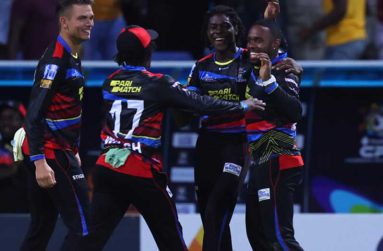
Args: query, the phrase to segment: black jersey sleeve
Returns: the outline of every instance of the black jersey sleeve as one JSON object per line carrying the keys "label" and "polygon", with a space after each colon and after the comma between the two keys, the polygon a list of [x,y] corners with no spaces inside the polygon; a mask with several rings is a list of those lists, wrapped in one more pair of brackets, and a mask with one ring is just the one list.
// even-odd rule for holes
{"label": "black jersey sleeve", "polygon": [[[269,93],[269,100],[274,104],[274,108],[278,113],[283,115],[290,122],[296,122],[300,120],[302,112],[302,107],[301,103],[299,99],[299,77],[294,74],[289,74],[282,77],[277,77],[277,83],[276,88]],[[272,88],[272,86],[265,88],[266,93],[268,88]]]}
{"label": "black jersey sleeve", "polygon": [[44,157],[43,153],[45,124],[45,116],[46,112],[59,81],[62,66],[61,66],[59,61],[55,59],[50,59],[52,60],[42,62],[40,61],[36,69],[34,81],[32,89],[25,123],[26,127],[26,132],[28,139],[31,161],[36,160]]}
{"label": "black jersey sleeve", "polygon": [[199,76],[198,63],[194,64],[192,68],[188,78],[187,89],[193,91],[194,91],[200,94],[201,92],[200,80]]}
{"label": "black jersey sleeve", "polygon": [[217,114],[222,114],[230,112],[244,112],[244,108],[242,107],[240,103],[235,103],[222,100],[215,99],[211,97],[204,95],[203,96],[193,91],[190,91],[182,87],[180,83],[176,81],[169,76],[164,76],[161,80],[161,84],[159,85],[158,96],[161,102],[167,106],[181,109],[186,111],[195,112],[202,114],[210,115]]}

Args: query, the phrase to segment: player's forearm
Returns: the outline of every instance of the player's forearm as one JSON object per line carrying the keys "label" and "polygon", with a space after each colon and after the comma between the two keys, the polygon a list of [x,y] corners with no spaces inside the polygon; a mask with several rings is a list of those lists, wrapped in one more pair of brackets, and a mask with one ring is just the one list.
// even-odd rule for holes
{"label": "player's forearm", "polygon": [[274,92],[270,94],[271,100],[272,104],[273,103],[275,108],[278,112],[278,113],[282,115],[291,122],[296,122],[300,120],[302,115],[302,106],[300,100],[296,97],[287,93],[288,92],[284,91],[282,87],[278,87]]}

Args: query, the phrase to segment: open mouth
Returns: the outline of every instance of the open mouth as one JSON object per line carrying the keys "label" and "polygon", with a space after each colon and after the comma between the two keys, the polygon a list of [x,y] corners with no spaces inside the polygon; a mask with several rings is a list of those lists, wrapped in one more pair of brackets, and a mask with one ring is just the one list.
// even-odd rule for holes
{"label": "open mouth", "polygon": [[92,30],[88,29],[87,30],[83,30],[81,31],[87,35],[90,35],[91,31]]}
{"label": "open mouth", "polygon": [[213,43],[216,45],[221,45],[225,44],[225,40],[226,41],[223,37],[218,37],[213,39]]}

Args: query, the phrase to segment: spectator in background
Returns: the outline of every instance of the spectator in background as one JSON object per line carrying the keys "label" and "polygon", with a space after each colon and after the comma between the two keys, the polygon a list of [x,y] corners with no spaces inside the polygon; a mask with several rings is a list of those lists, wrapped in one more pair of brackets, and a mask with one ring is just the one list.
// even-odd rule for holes
{"label": "spectator in background", "polygon": [[[274,19],[275,18],[284,31],[286,29],[285,24],[287,24],[286,16],[284,15],[288,12],[285,10],[286,6],[286,1],[272,0],[256,0],[258,1],[250,0],[243,0],[241,5],[238,6],[238,11],[246,28],[249,29],[252,24],[259,20],[265,18],[269,18],[265,14],[265,10],[269,10],[273,8],[271,6],[278,7],[278,14],[274,15],[270,18]],[[281,10],[283,11],[279,11],[279,7]],[[266,7],[269,6],[269,8]]]}
{"label": "spectator in background", "polygon": [[326,49],[324,58],[331,60],[337,59],[340,60],[352,60],[359,59],[364,51],[366,46],[366,29],[365,25],[366,21],[366,0],[323,0],[323,4],[326,15],[317,20],[309,27],[305,27],[300,33],[300,37],[303,42],[311,37],[316,33],[326,29]]}
{"label": "spectator in background", "polygon": [[[208,1],[204,0],[183,1],[175,0],[158,0],[154,1],[147,1],[147,12],[146,16],[147,26],[151,27],[159,32],[161,36],[156,43],[158,49],[153,56],[155,60],[161,52],[165,52],[162,57],[162,59],[170,60],[168,58],[175,59],[190,60],[191,57],[198,58],[203,57],[203,47],[199,38],[200,28],[202,25],[204,13],[206,12],[208,5]],[[173,35],[177,33],[177,37]],[[192,21],[190,25],[190,20]]]}
{"label": "spectator in background", "polygon": [[9,176],[16,172],[12,166],[13,162],[12,151],[12,147],[11,142],[15,133],[21,126],[26,112],[24,106],[14,101],[5,101],[0,103],[0,166],[5,168],[0,170],[0,178]]}
{"label": "spectator in background", "polygon": [[376,39],[375,37],[376,46],[378,49],[378,57],[379,59],[383,59],[383,0],[377,0],[377,15],[376,34]]}
{"label": "spectator in background", "polygon": [[146,17],[148,10],[148,1],[150,0],[119,0],[121,8],[122,13],[126,24],[135,24],[143,26],[146,26],[146,21],[147,23]]}
{"label": "spectator in background", "polygon": [[95,25],[92,31],[92,39],[84,43],[84,59],[89,60],[112,60],[114,56],[117,52],[114,42],[117,38],[118,34],[125,25],[125,23],[120,6],[119,0],[100,0],[95,2],[93,6],[93,10],[95,15]]}
{"label": "spectator in background", "polygon": [[28,203],[26,181],[26,175],[25,170],[16,166],[13,160],[12,149],[12,142],[13,136],[18,128],[20,128],[24,119],[26,111],[24,106],[20,103],[13,101],[4,101],[0,103],[0,202],[0,212],[5,213],[28,212]]}
{"label": "spectator in background", "polygon": [[18,53],[22,52],[21,59],[32,60],[39,59],[51,41],[55,39],[58,33],[57,12],[58,4],[57,0],[14,0],[12,7],[11,20],[11,27],[9,40],[9,58],[14,59],[18,58]]}
{"label": "spectator in background", "polygon": [[12,5],[12,0],[4,0],[0,1],[0,59],[6,59],[8,56],[7,50],[8,36],[9,30],[10,24],[9,26],[10,20],[10,13]]}

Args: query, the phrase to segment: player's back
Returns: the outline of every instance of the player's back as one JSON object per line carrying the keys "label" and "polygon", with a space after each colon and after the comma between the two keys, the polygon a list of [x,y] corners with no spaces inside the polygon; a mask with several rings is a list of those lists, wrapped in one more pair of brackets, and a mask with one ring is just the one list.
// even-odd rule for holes
{"label": "player's back", "polygon": [[160,97],[161,85],[165,84],[169,85],[169,81],[165,75],[161,74],[154,74],[148,71],[143,67],[122,67],[107,78],[104,83],[103,88],[103,95],[105,103],[105,107],[108,112],[106,115],[106,124],[104,128],[102,136],[106,144],[110,143],[117,144],[131,141],[143,143],[148,146],[157,148],[160,144],[161,130],[164,108],[164,102]]}

